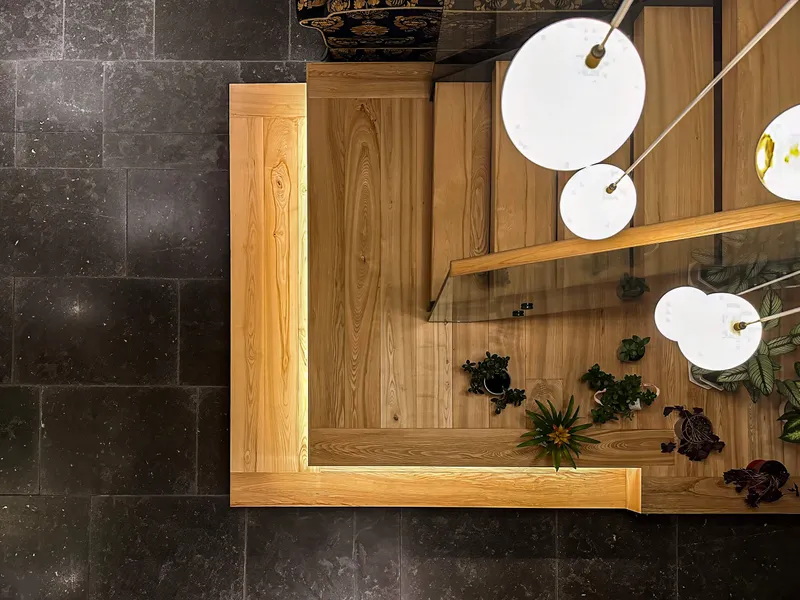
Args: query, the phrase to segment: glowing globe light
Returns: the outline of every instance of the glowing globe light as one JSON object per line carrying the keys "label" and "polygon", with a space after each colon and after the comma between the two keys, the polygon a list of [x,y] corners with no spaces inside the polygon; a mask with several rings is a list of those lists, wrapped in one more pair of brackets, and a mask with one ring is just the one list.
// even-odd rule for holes
{"label": "glowing globe light", "polygon": [[784,112],[769,124],[758,143],[756,151],[756,168],[758,176],[762,183],[770,192],[779,197],[787,200],[800,201],[800,104]]}
{"label": "glowing globe light", "polygon": [[659,301],[655,310],[655,323],[658,330],[667,338],[673,341],[677,341],[682,337],[688,334],[687,328],[692,326],[692,315],[698,305],[705,302],[707,297],[703,291],[693,287],[686,286],[673,289],[665,294]]}
{"label": "glowing globe light", "polygon": [[580,170],[565,185],[560,201],[560,214],[565,225],[572,233],[581,238],[591,240],[605,239],[614,235],[627,227],[635,211],[637,203],[636,189],[630,177],[625,176],[612,193],[608,194],[607,187],[625,174],[622,170],[612,165],[598,164]]}
{"label": "glowing globe light", "polygon": [[640,56],[631,41],[621,32],[614,30],[605,45],[606,55],[594,70],[586,65],[586,58],[593,46],[603,40],[609,29],[608,23],[593,19],[573,18],[557,22],[539,31],[522,46],[510,64],[503,86],[501,103],[502,119],[510,139],[520,152],[533,163],[552,170],[574,171],[602,161],[619,149],[630,137],[641,115],[645,96],[645,74]]}

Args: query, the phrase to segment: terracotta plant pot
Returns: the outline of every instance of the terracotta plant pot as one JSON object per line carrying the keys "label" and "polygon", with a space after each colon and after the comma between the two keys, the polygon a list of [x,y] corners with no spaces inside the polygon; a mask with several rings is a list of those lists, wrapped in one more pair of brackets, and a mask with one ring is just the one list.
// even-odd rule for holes
{"label": "terracotta plant pot", "polygon": [[[602,397],[606,391],[606,389],[603,389],[596,392],[593,397],[596,403],[602,405]],[[656,385],[647,383],[641,386],[645,389],[652,389],[656,394],[657,398],[660,394],[660,389]],[[631,410],[637,411],[642,409],[640,401],[637,400],[634,404],[630,405]]]}
{"label": "terracotta plant pot", "polygon": [[511,380],[510,376],[507,372],[489,379],[484,379],[484,388],[489,395],[496,396],[500,396],[504,395],[511,385]]}

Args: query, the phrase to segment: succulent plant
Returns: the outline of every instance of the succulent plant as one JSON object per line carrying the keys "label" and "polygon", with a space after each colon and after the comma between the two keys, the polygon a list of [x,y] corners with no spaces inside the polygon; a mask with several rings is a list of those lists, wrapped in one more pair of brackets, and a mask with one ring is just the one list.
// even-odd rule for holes
{"label": "succulent plant", "polygon": [[534,428],[521,436],[527,439],[519,444],[518,447],[538,447],[540,450],[536,458],[547,455],[551,456],[553,465],[557,472],[565,459],[576,469],[575,459],[580,455],[582,444],[597,444],[597,440],[577,434],[591,427],[591,423],[575,425],[578,418],[578,408],[573,409],[575,396],[571,396],[568,407],[564,412],[556,410],[552,403],[548,400],[548,407],[536,400],[540,412],[526,411],[527,416],[533,421]]}

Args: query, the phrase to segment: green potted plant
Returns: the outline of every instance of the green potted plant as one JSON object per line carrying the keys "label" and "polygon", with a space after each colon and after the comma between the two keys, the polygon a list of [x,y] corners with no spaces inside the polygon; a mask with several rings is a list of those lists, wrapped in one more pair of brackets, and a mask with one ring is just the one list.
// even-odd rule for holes
{"label": "green potted plant", "polygon": [[640,375],[626,375],[622,380],[616,380],[613,375],[604,372],[595,364],[581,379],[589,384],[592,389],[602,383],[607,386],[595,392],[594,400],[600,407],[591,411],[592,419],[595,424],[599,424],[614,420],[618,420],[620,416],[631,420],[634,412],[652,404],[660,394],[659,388],[652,384],[642,384]]}
{"label": "green potted plant", "polygon": [[645,292],[649,292],[650,289],[644,278],[637,277],[633,276],[626,272],[621,277],[616,289],[616,293],[619,299],[624,301],[631,300],[641,297]]}
{"label": "green potted plant", "polygon": [[581,376],[580,381],[587,383],[590,389],[594,391],[604,390],[615,381],[615,377],[613,375],[603,372],[600,368],[598,364],[594,364],[585,374]]}
{"label": "green potted plant", "polygon": [[487,394],[492,396],[491,400],[495,405],[495,414],[499,414],[510,404],[518,407],[526,400],[525,390],[511,388],[511,378],[507,368],[511,357],[501,357],[486,351],[486,358],[476,363],[466,360],[461,369],[470,375],[469,393],[481,395]]}
{"label": "green potted plant", "polygon": [[576,469],[575,459],[581,454],[582,444],[597,444],[598,440],[577,434],[591,427],[591,423],[575,425],[578,418],[578,408],[573,409],[575,396],[571,396],[566,412],[557,411],[551,402],[547,401],[549,408],[544,406],[540,401],[535,400],[540,412],[530,411],[525,412],[534,424],[534,428],[521,436],[527,440],[520,443],[517,447],[538,447],[539,451],[536,458],[548,455],[552,458],[553,465],[558,472],[563,461],[567,461]]}
{"label": "green potted plant", "polygon": [[627,338],[622,340],[617,352],[617,355],[620,361],[625,362],[636,362],[642,359],[645,354],[646,346],[650,341],[650,337],[641,338],[637,335],[633,335],[632,338]]}

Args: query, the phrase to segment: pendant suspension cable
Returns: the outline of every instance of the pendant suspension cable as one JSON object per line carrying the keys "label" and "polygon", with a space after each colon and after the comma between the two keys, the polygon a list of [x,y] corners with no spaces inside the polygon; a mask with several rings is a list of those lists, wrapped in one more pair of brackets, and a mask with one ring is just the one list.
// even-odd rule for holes
{"label": "pendant suspension cable", "polygon": [[793,278],[800,275],[800,270],[798,270],[777,278],[750,288],[739,293],[736,295],[742,296],[751,292],[768,287],[776,283],[789,279]]}
{"label": "pendant suspension cable", "polygon": [[722,79],[730,71],[758,44],[765,35],[778,24],[781,20],[800,0],[789,0],[776,14],[721,71],[665,130],[654,141],[631,165],[619,179],[607,187],[607,193],[613,193],[622,179],[633,171],[652,151],[680,122]]}
{"label": "pendant suspension cable", "polygon": [[593,47],[587,56],[585,63],[587,67],[594,69],[598,67],[602,59],[605,55],[605,45],[614,31],[619,28],[634,0],[623,0],[611,22],[609,29],[604,38],[601,42]]}
{"label": "pendant suspension cable", "polygon": [[794,314],[800,313],[800,307],[791,309],[750,322],[743,322],[735,323],[733,327],[734,331],[743,331],[747,326],[759,323],[764,323]]}

